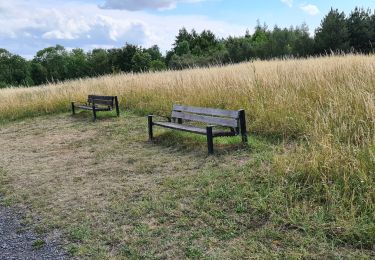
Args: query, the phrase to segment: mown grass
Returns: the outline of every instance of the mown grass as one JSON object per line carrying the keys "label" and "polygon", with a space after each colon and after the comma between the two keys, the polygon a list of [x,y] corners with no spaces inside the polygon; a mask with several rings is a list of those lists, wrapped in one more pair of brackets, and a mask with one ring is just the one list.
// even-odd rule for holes
{"label": "mown grass", "polygon": [[[226,156],[233,159],[233,152],[242,154],[249,160],[259,159],[247,168],[235,167],[235,172],[229,171],[229,176],[238,176],[234,173],[243,172],[243,178],[237,179],[230,177],[217,184],[218,189],[232,183],[234,192],[240,192],[243,185],[260,185],[265,192],[258,191],[258,196],[239,193],[238,197],[254,196],[255,203],[261,203],[272,208],[265,211],[271,216],[276,216],[271,223],[277,223],[264,234],[279,234],[285,229],[291,231],[290,240],[296,235],[329,251],[327,243],[334,248],[341,246],[355,250],[373,250],[374,241],[375,202],[375,56],[350,55],[336,57],[314,58],[303,60],[258,61],[230,66],[172,72],[117,75],[25,89],[8,89],[0,91],[0,121],[9,121],[39,115],[68,111],[70,100],[82,100],[90,93],[118,95],[123,109],[127,109],[138,115],[150,113],[167,114],[173,103],[234,109],[242,108],[246,110],[248,127],[252,136],[256,136],[255,142],[262,142],[273,151],[265,154],[255,149],[254,143],[249,150],[244,150],[234,141],[218,140],[220,161]],[[158,139],[161,149],[171,149],[182,156],[190,157],[200,147],[205,150],[203,138],[182,134],[172,134],[168,132]],[[135,158],[128,158],[128,163],[135,161],[140,172],[151,173],[163,163],[144,160],[142,164]],[[194,183],[194,178],[205,179],[205,174],[215,176],[215,165],[205,172],[206,157],[202,157],[194,171],[203,174],[184,181]],[[308,255],[311,250],[305,248],[295,251],[295,247],[289,244],[298,255]],[[180,193],[191,194],[184,187],[200,188],[183,183]],[[199,250],[194,246],[189,249],[191,256],[199,256]],[[137,143],[140,139],[129,137],[126,131],[121,134]],[[219,167],[219,175],[229,170]],[[107,158],[105,153],[99,153],[99,158]],[[256,175],[258,181],[245,177]],[[163,152],[153,150],[158,156]],[[134,252],[126,247],[124,252]],[[224,204],[223,208],[228,208],[230,204]],[[136,248],[135,252],[145,252]],[[278,248],[278,241],[273,247]],[[270,249],[258,241],[263,247]],[[335,249],[335,253],[342,255]]]}

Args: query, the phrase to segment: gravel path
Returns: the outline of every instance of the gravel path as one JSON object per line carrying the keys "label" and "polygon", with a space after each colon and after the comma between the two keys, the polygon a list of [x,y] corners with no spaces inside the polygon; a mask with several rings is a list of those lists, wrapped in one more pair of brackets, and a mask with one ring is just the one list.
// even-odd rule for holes
{"label": "gravel path", "polygon": [[53,234],[46,237],[40,237],[24,227],[20,222],[22,218],[22,215],[14,209],[0,206],[0,260],[19,259],[53,259],[60,260],[69,258],[65,252],[59,247],[58,238],[58,234]]}

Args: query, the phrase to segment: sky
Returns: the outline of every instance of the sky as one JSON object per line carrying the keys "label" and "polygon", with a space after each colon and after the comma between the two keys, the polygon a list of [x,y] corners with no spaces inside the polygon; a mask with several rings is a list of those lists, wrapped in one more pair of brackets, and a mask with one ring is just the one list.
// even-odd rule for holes
{"label": "sky", "polygon": [[357,6],[375,10],[375,0],[0,0],[0,48],[4,48],[11,52],[30,59],[41,49],[58,44],[62,45],[68,49],[81,48],[87,51],[97,48],[107,48],[122,47],[127,43],[140,45],[147,47],[157,44],[163,53],[171,48],[179,29],[184,27],[189,30],[194,29],[199,32],[205,29],[211,30],[219,37],[237,36],[244,35],[246,30],[253,31],[258,20],[271,28],[276,24],[280,27],[296,26],[305,23],[309,26],[311,34],[319,26],[322,19],[329,11],[331,7],[336,8],[348,14]]}

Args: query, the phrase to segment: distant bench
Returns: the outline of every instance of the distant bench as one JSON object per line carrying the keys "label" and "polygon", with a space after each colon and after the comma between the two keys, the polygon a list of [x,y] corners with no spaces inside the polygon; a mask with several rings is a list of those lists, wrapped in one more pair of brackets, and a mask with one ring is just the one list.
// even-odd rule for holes
{"label": "distant bench", "polygon": [[[240,110],[236,111],[232,110],[215,109],[209,108],[194,107],[190,106],[174,105],[172,111],[171,117],[166,117],[168,121],[153,121],[154,115],[148,115],[148,125],[149,139],[153,141],[153,126],[158,126],[183,131],[199,134],[207,136],[208,153],[213,155],[213,138],[216,137],[231,136],[242,135],[242,143],[247,143],[247,136],[245,116],[245,110]],[[208,124],[204,127],[200,127],[187,124],[184,122],[187,121],[198,122]],[[224,129],[213,129],[217,127],[226,128]]]}
{"label": "distant bench", "polygon": [[101,111],[113,111],[111,110],[115,109],[118,117],[119,115],[119,107],[118,100],[117,96],[106,96],[88,95],[87,103],[83,103],[75,104],[79,102],[71,102],[72,112],[73,116],[75,113],[76,108],[82,109],[85,110],[92,110],[93,112],[93,117],[95,122],[96,118],[96,112]]}

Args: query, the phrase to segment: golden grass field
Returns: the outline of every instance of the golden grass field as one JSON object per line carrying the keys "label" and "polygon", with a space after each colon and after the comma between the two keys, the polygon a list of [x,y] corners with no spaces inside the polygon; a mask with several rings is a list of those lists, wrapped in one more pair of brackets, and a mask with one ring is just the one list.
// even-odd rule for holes
{"label": "golden grass field", "polygon": [[[141,74],[120,74],[27,88],[12,88],[0,90],[0,120],[7,124],[11,121],[47,114],[66,112],[70,111],[70,101],[85,100],[88,94],[117,95],[122,109],[130,110],[133,115],[145,115],[149,113],[168,114],[173,103],[207,107],[234,109],[245,108],[249,134],[275,145],[272,154],[266,156],[267,166],[260,166],[255,162],[251,163],[254,168],[259,167],[259,172],[281,177],[273,183],[283,187],[282,194],[286,195],[279,213],[294,223],[299,223],[305,211],[314,214],[307,208],[314,208],[315,215],[310,218],[321,219],[308,221],[310,230],[319,230],[330,239],[334,239],[337,243],[358,249],[374,250],[375,239],[373,235],[375,231],[375,56],[354,55],[266,61],[257,61],[228,66]],[[269,200],[267,205],[278,205],[276,194],[273,201]],[[250,159],[254,159],[255,153],[245,153]],[[239,180],[229,179],[241,187]],[[279,220],[275,219],[273,225],[277,226]],[[42,119],[45,125],[48,119]],[[147,163],[146,157],[142,165]],[[33,125],[28,121],[27,126]]]}

